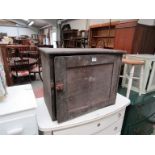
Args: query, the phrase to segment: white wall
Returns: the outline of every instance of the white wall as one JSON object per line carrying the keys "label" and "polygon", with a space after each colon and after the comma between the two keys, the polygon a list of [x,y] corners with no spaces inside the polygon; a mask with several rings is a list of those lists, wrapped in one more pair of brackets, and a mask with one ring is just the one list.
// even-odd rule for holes
{"label": "white wall", "polygon": [[70,24],[71,28],[72,29],[76,29],[83,30],[87,29],[87,19],[77,19],[75,20],[70,20],[64,23],[65,24]]}
{"label": "white wall", "polygon": [[[91,25],[103,23],[106,23],[110,21],[110,19],[77,19],[73,20],[70,20],[62,24],[70,24],[71,28],[71,29],[75,29],[84,30],[89,29],[90,24]],[[117,19],[113,20],[111,21],[116,21]]]}
{"label": "white wall", "polygon": [[[57,28],[55,27],[51,27],[50,30],[50,44],[54,46],[54,49],[56,47],[57,33],[56,35],[57,31]],[[45,28],[43,31],[43,32],[47,37],[49,29],[50,28]],[[49,44],[48,39],[46,43],[47,44]]]}
{"label": "white wall", "polygon": [[155,25],[155,19],[140,19],[138,22],[138,23],[146,25]]}
{"label": "white wall", "polygon": [[16,27],[12,27],[4,26],[0,26],[0,32],[7,33],[8,36],[15,36],[26,35],[31,36],[31,34],[38,34],[38,29],[34,28],[30,27],[32,28],[28,28]]}

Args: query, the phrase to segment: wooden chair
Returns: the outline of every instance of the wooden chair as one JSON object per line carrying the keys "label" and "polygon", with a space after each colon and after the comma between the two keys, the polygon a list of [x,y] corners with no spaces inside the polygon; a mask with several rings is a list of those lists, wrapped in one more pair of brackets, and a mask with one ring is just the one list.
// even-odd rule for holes
{"label": "wooden chair", "polygon": [[30,47],[29,53],[29,57],[32,58],[38,59],[39,55],[38,48],[36,47]]}
{"label": "wooden chair", "polygon": [[41,80],[42,82],[43,80],[42,79],[41,72],[42,74],[42,69],[41,60],[39,52],[36,58],[36,64],[33,65],[30,70],[30,74],[34,74],[35,78],[37,73],[38,75],[39,73],[39,76]]}
{"label": "wooden chair", "polygon": [[14,70],[11,71],[12,75],[18,79],[20,79],[27,76],[29,77],[29,81],[31,82],[30,71],[29,59],[23,59],[19,60],[14,60],[14,67],[15,65]]}
{"label": "wooden chair", "polygon": [[28,58],[29,57],[29,53],[30,49],[29,47],[20,47],[19,50],[19,57],[24,58],[22,57],[27,57]]}
{"label": "wooden chair", "polygon": [[[123,81],[125,82],[127,78],[128,79],[128,83],[126,97],[129,98],[132,85],[132,83],[133,79],[138,80],[139,80],[139,95],[143,94],[142,93],[142,86],[143,78],[144,70],[144,66],[145,62],[140,60],[136,60],[124,58],[123,57],[122,61],[124,65],[125,69],[124,70],[124,74],[123,76],[119,76],[125,78]],[[136,65],[140,65],[141,69],[140,67],[140,76],[138,77],[134,77],[134,73],[135,67]],[[126,70],[127,66],[127,65],[131,65],[130,72],[129,70],[129,75],[128,75]]]}

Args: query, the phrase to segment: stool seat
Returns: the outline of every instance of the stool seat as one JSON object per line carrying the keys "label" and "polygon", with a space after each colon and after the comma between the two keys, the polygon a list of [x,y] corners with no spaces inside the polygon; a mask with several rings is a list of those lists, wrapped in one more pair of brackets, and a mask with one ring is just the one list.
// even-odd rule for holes
{"label": "stool seat", "polygon": [[123,58],[122,61],[124,64],[137,65],[143,65],[145,62],[141,60],[135,60]]}

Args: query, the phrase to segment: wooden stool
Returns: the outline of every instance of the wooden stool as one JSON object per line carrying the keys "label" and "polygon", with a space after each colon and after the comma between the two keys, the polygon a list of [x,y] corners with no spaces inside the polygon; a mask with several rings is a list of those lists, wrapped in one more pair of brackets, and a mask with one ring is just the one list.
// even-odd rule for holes
{"label": "wooden stool", "polygon": [[[124,78],[126,79],[127,77],[128,81],[128,85],[127,90],[126,97],[129,98],[132,85],[133,78],[134,79],[139,80],[139,95],[141,95],[142,89],[143,76],[144,70],[144,64],[145,62],[140,60],[136,60],[123,58],[122,61],[125,65],[126,68],[128,66],[126,65],[131,65],[131,67],[129,75],[128,76],[125,72],[123,76],[119,76]],[[136,65],[140,65],[141,66],[140,73],[140,77],[134,77],[134,73],[135,67]]]}

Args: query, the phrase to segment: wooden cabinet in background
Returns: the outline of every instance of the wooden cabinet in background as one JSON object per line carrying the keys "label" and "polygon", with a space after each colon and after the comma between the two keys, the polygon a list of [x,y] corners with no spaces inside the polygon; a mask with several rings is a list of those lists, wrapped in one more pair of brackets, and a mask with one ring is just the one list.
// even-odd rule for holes
{"label": "wooden cabinet in background", "polygon": [[143,54],[154,54],[155,52],[155,26],[143,25],[138,23],[138,20],[131,20],[127,21],[119,22],[114,22],[102,24],[94,25],[90,26],[89,41],[89,47],[94,48],[98,47],[103,48],[107,48],[123,50],[127,51],[130,54],[138,54],[136,53]]}
{"label": "wooden cabinet in background", "polygon": [[112,49],[114,48],[115,34],[115,27],[117,23],[118,25],[118,22],[110,22],[112,23],[99,24],[90,26],[89,41],[89,47],[94,48],[99,48],[97,47],[104,48],[108,48]]}
{"label": "wooden cabinet in background", "polygon": [[116,49],[120,49],[128,51],[128,53],[133,54],[138,54],[136,53],[143,54],[153,54],[155,51],[155,26],[151,26],[139,24],[137,20],[133,20],[133,21],[120,22],[115,28],[115,44],[114,48]]}
{"label": "wooden cabinet in background", "polygon": [[75,38],[77,38],[78,34],[78,30],[77,29],[73,29],[71,30],[65,30],[61,33],[63,33],[63,39],[64,47],[67,48],[75,48],[76,44],[76,42]]}

